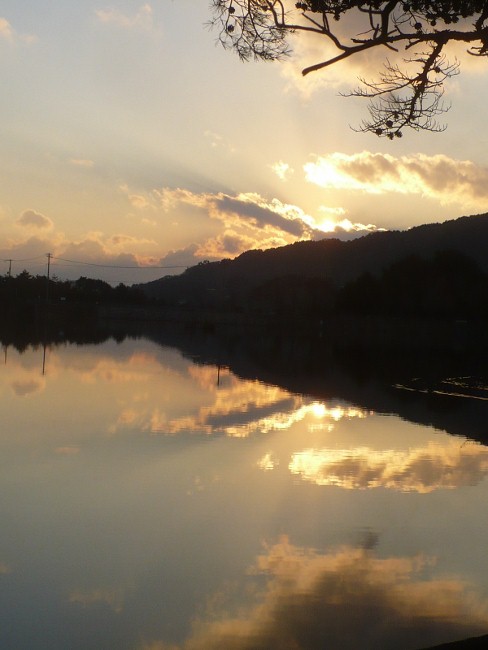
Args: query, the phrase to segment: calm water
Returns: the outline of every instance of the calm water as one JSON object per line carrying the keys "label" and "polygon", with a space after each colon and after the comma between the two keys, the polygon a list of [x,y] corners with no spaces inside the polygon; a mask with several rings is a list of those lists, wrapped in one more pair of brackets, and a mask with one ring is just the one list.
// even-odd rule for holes
{"label": "calm water", "polygon": [[65,345],[46,349],[5,350],[0,369],[1,430],[0,517],[0,647],[12,649],[271,649],[414,649],[488,632],[488,448],[475,442],[338,399],[321,400],[258,381],[240,379],[227,368],[196,364],[177,351],[142,339],[83,346]]}

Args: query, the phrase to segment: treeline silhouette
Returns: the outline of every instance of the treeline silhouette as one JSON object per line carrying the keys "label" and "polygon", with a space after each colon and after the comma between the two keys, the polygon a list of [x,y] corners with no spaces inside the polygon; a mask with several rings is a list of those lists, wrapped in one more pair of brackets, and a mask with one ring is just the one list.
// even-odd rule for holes
{"label": "treeline silhouette", "polygon": [[96,304],[101,302],[108,303],[143,304],[147,299],[142,290],[136,287],[130,287],[121,283],[114,287],[102,280],[82,277],[75,281],[61,280],[55,277],[48,279],[43,275],[31,275],[25,270],[15,276],[5,275],[0,277],[0,301],[4,307],[12,306],[29,303],[42,303],[48,301],[67,301],[74,303]]}
{"label": "treeline silhouette", "polygon": [[356,278],[338,287],[331,280],[296,274],[292,269],[280,276],[251,284],[234,277],[231,282],[216,273],[214,265],[200,265],[204,267],[214,266],[211,281],[205,276],[207,284],[202,286],[202,277],[199,273],[189,274],[183,282],[164,283],[165,290],[156,298],[144,293],[144,285],[129,287],[121,283],[114,288],[104,281],[81,277],[75,281],[49,280],[49,288],[46,276],[32,276],[25,271],[14,277],[6,276],[0,277],[0,298],[4,313],[23,314],[48,304],[51,310],[76,315],[95,313],[99,306],[123,306],[127,308],[122,314],[137,317],[138,308],[144,309],[144,318],[151,317],[151,309],[177,317],[181,314],[191,315],[228,313],[236,315],[242,314],[260,320],[274,320],[291,323],[306,320],[325,320],[334,315],[431,318],[464,320],[488,318],[488,275],[471,257],[455,250],[437,251],[431,258],[415,254],[399,259],[376,274],[366,270]]}
{"label": "treeline silhouette", "polygon": [[203,283],[201,275],[187,276],[184,282],[167,282],[156,300],[159,305],[183,311],[209,311],[241,313],[258,317],[292,322],[302,319],[326,319],[333,315],[342,314],[367,316],[466,319],[484,319],[488,317],[488,275],[471,257],[455,250],[437,251],[431,259],[420,255],[409,255],[392,263],[376,274],[366,270],[356,278],[338,287],[329,279],[296,274],[291,267],[288,273],[261,282],[249,283],[248,277],[241,282],[235,277],[230,281],[216,273],[216,267]]}

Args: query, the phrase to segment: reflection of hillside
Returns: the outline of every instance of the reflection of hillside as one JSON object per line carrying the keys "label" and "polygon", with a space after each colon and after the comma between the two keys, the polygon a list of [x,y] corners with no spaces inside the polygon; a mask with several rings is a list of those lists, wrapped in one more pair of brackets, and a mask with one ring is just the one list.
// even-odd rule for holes
{"label": "reflection of hillside", "polygon": [[[131,325],[131,332],[125,323],[112,327],[111,336],[119,341],[128,336],[149,338],[160,345],[174,347],[203,367],[207,365],[227,366],[235,375],[246,380],[258,380],[297,395],[304,394],[322,400],[341,399],[368,411],[396,414],[409,421],[430,426],[487,443],[488,400],[478,398],[485,396],[483,377],[485,370],[485,357],[474,353],[458,352],[446,345],[431,354],[407,352],[397,354],[376,348],[370,352],[365,348],[364,336],[359,347],[351,344],[352,330],[344,329],[342,346],[335,331],[333,345],[325,332],[322,336],[300,336],[281,331],[247,330],[232,327],[224,330],[158,323]],[[100,341],[110,336],[105,332],[75,339],[77,343]],[[218,414],[202,413],[202,424],[216,426]],[[3,342],[24,349],[29,339],[24,337],[17,341],[14,337]],[[247,422],[243,414],[240,421],[234,424],[242,431]],[[34,388],[20,383],[16,390],[25,392]],[[54,343],[64,341],[62,334],[58,332],[58,339],[50,339]],[[263,411],[262,427],[267,414]],[[216,380],[213,369],[211,382]],[[382,332],[376,332],[377,340]]]}
{"label": "reflection of hillside", "polygon": [[483,376],[485,359],[472,355],[452,353],[389,355],[375,351],[371,355],[362,350],[356,354],[353,349],[343,350],[330,346],[325,338],[294,337],[276,332],[247,335],[237,330],[229,330],[223,333],[205,330],[166,327],[145,334],[158,343],[177,347],[186,355],[203,364],[216,364],[229,367],[233,373],[243,378],[256,378],[263,382],[279,386],[293,393],[304,394],[327,400],[338,398],[375,412],[396,414],[409,421],[434,427],[452,434],[468,437],[486,443],[488,439],[488,402],[439,394],[431,391],[421,392],[400,390],[396,385],[409,383],[413,377],[421,377],[429,386],[447,377]]}

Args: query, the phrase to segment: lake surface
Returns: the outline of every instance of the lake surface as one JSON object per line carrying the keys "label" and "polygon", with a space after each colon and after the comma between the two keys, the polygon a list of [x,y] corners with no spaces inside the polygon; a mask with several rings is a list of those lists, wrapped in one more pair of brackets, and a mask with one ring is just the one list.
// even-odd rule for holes
{"label": "lake surface", "polygon": [[378,401],[346,402],[340,395],[325,399],[234,373],[227,365],[199,364],[176,349],[141,338],[91,345],[59,345],[4,349],[0,371],[1,428],[0,453],[0,647],[18,650],[97,649],[336,649],[413,650],[488,632],[488,447],[474,441],[370,407]]}

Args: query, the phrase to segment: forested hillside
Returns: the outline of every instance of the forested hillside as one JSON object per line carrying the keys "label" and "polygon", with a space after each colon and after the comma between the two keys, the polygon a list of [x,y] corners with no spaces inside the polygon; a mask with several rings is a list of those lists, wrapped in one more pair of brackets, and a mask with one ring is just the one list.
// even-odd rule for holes
{"label": "forested hillside", "polygon": [[330,240],[299,242],[292,245],[264,251],[258,250],[249,251],[232,260],[200,264],[177,276],[171,276],[140,286],[147,296],[169,306],[195,308],[251,309],[259,312],[280,310],[307,311],[320,309],[323,313],[338,306],[345,309],[401,313],[412,311],[443,313],[449,311],[448,304],[456,305],[467,292],[471,296],[463,302],[477,303],[484,290],[485,276],[488,271],[488,214],[461,218],[443,223],[419,226],[407,231],[376,232],[352,241]]}

